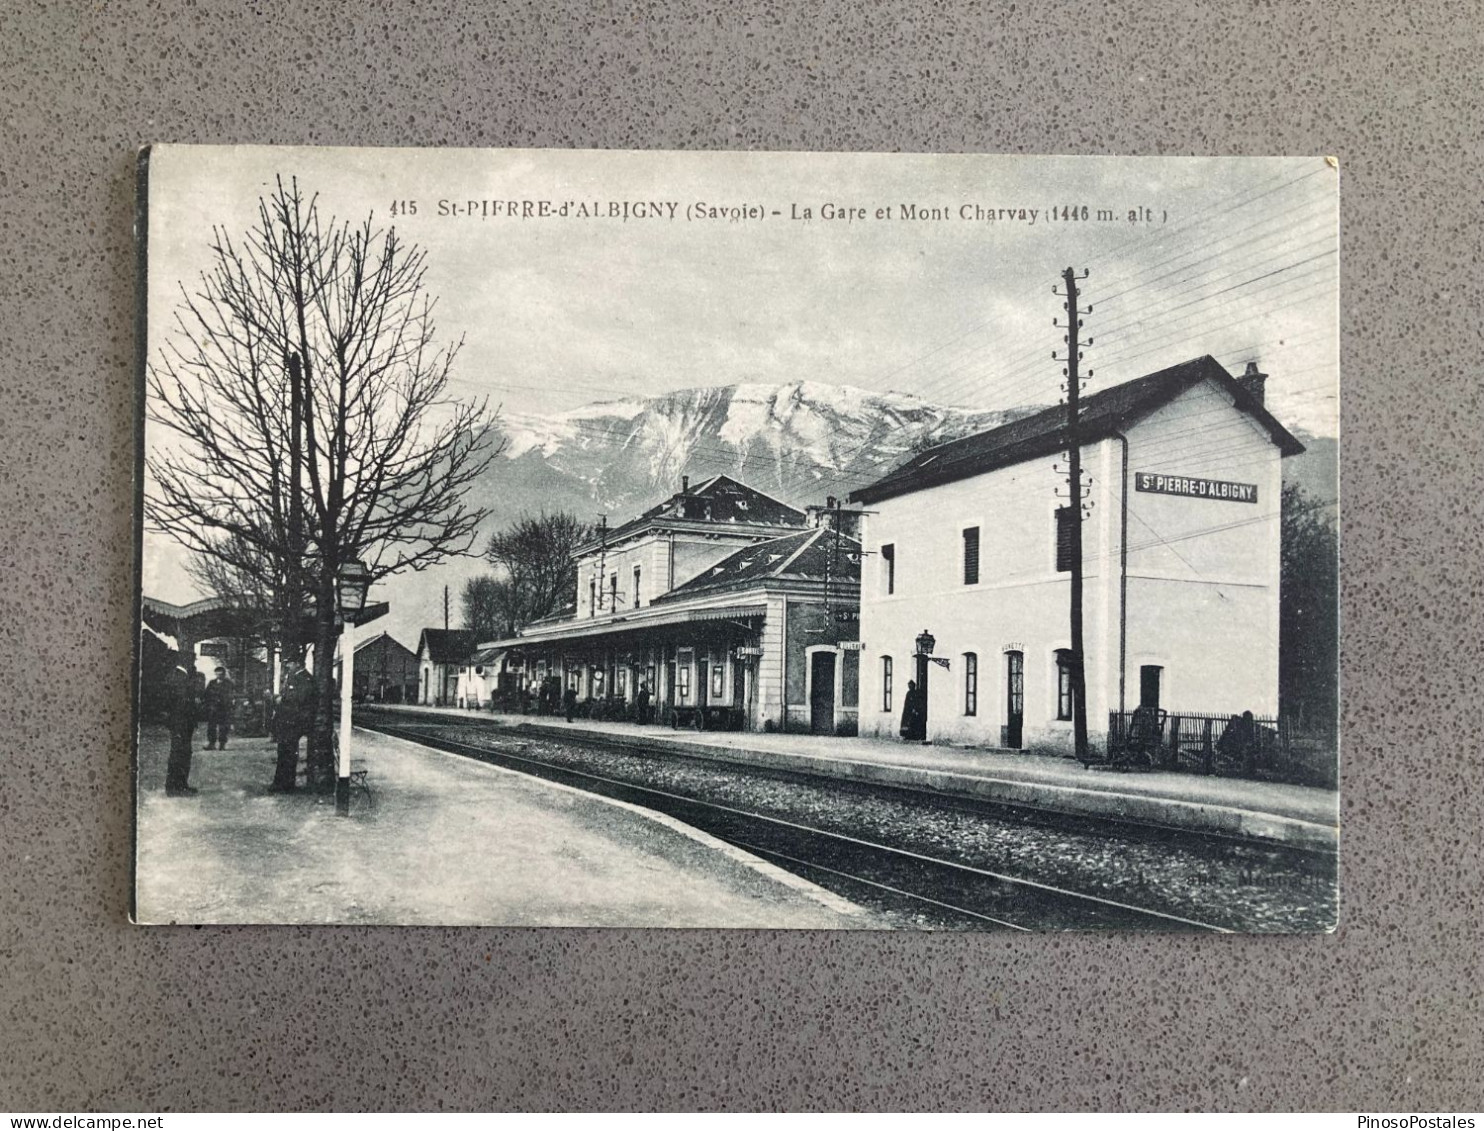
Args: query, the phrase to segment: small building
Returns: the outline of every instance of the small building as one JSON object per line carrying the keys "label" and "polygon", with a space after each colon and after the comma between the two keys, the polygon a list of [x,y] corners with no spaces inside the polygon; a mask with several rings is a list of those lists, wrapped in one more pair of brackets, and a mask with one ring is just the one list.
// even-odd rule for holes
{"label": "small building", "polygon": [[355,649],[353,696],[360,702],[411,703],[417,701],[419,689],[419,662],[417,654],[403,645],[387,632],[382,632],[371,638],[357,643]]}
{"label": "small building", "polygon": [[503,651],[497,648],[485,646],[478,649],[459,667],[456,690],[456,704],[461,707],[475,708],[488,707],[499,688],[499,677],[502,669]]}
{"label": "small building", "polygon": [[1081,404],[1079,431],[1085,490],[1082,512],[1067,504],[1065,409],[1056,408],[923,452],[849,498],[868,507],[863,541],[870,564],[862,584],[862,733],[895,737],[908,681],[917,677],[917,639],[925,630],[935,638],[934,655],[949,667],[928,666],[928,738],[976,745],[1070,751],[1073,712],[1069,617],[1071,522],[1082,521],[1086,711],[1092,743],[1104,744],[1115,714],[1146,708],[1223,717],[1249,710],[1268,717],[1277,715],[1282,459],[1304,448],[1264,407],[1264,377],[1254,365],[1239,379],[1208,355],[1090,395]]}
{"label": "small building", "polygon": [[477,649],[476,635],[469,630],[424,628],[420,635],[417,657],[419,671],[418,704],[435,706],[455,706],[458,702],[459,668],[469,664]]}
{"label": "small building", "polygon": [[836,507],[811,516],[724,475],[691,488],[689,482],[663,503],[578,549],[576,608],[572,615],[530,624],[514,639],[495,642],[521,680],[548,703],[571,687],[585,713],[634,719],[641,690],[646,690],[655,719],[683,725],[853,733],[856,725],[859,543],[840,533]]}

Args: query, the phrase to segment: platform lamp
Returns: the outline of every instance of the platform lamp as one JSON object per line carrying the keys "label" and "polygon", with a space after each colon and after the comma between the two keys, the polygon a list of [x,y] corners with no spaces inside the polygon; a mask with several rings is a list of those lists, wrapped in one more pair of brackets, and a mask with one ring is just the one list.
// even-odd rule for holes
{"label": "platform lamp", "polygon": [[927,739],[929,658],[933,655],[936,639],[926,628],[916,639],[916,665],[917,683],[921,706],[921,741],[926,745]]}
{"label": "platform lamp", "polygon": [[354,675],[355,621],[364,606],[370,579],[370,569],[360,559],[352,559],[342,564],[337,574],[337,606],[342,619],[340,707],[340,736],[336,790],[337,815],[348,816],[350,807],[351,750],[350,740]]}

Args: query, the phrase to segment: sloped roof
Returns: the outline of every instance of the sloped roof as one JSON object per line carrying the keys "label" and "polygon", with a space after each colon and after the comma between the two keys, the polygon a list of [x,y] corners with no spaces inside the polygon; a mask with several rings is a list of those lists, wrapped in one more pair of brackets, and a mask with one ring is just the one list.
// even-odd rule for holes
{"label": "sloped roof", "polygon": [[[717,475],[688,490],[678,492],[631,520],[606,532],[605,539],[611,545],[650,526],[672,523],[692,524],[801,527],[808,521],[803,512],[726,475]],[[578,555],[599,544],[599,539],[592,539],[577,550]]]}
{"label": "sloped roof", "polygon": [[655,600],[654,604],[722,590],[746,588],[766,580],[787,579],[859,584],[861,549],[859,542],[844,536],[836,536],[826,528],[814,528],[755,544],[733,553],[695,577]]}
{"label": "sloped roof", "polygon": [[[1054,407],[999,427],[931,448],[918,454],[877,481],[851,493],[849,501],[869,503],[1057,453],[1066,445],[1066,408]],[[1269,434],[1284,456],[1302,453],[1304,447],[1268,410],[1213,358],[1206,355],[1087,396],[1080,404],[1079,435],[1084,444],[1113,436],[1205,379],[1214,381],[1234,397],[1236,409],[1252,416]]]}
{"label": "sloped roof", "polygon": [[383,631],[371,637],[357,642],[355,646],[355,651],[358,656],[365,649],[380,645],[385,642],[406,655],[411,656],[416,655],[387,631]]}
{"label": "sloped roof", "polygon": [[476,634],[470,630],[423,628],[420,637],[418,651],[419,658],[426,654],[433,663],[454,664],[466,664],[478,645]]}

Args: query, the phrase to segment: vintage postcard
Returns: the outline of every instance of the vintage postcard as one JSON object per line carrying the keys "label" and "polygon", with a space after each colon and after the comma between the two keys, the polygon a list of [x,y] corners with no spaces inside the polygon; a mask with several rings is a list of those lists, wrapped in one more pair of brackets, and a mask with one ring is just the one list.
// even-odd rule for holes
{"label": "vintage postcard", "polygon": [[140,579],[135,917],[141,923],[326,923],[987,930],[1327,931],[1338,919],[1338,169],[1331,159],[337,149],[157,146],[140,155]]}

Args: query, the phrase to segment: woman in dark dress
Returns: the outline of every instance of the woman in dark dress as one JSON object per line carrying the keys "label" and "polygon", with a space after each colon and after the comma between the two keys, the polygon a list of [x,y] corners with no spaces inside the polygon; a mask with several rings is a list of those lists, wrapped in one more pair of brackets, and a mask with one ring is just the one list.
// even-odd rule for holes
{"label": "woman in dark dress", "polygon": [[909,681],[907,690],[903,700],[903,706],[900,734],[905,741],[925,741],[925,720],[921,693],[915,681]]}

